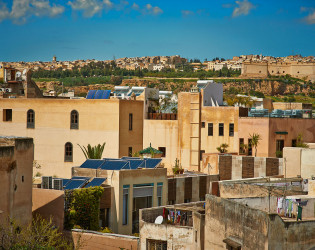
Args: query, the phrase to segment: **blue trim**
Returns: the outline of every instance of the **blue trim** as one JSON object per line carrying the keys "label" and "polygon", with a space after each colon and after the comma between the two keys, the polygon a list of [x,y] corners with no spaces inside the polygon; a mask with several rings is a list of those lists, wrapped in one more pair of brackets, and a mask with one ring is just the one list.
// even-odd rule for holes
{"label": "blue trim", "polygon": [[123,185],[123,188],[130,188],[130,185]]}
{"label": "blue trim", "polygon": [[150,186],[154,186],[154,183],[148,183],[146,184],[134,184],[133,187],[141,187]]}
{"label": "blue trim", "polygon": [[163,182],[160,182],[156,184],[159,186],[163,186]]}

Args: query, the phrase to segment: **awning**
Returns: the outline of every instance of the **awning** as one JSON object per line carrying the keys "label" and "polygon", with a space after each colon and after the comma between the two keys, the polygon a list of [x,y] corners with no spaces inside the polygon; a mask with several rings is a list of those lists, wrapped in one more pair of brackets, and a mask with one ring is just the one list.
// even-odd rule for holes
{"label": "awning", "polygon": [[277,131],[275,132],[276,134],[285,135],[289,133],[285,131],[284,131]]}

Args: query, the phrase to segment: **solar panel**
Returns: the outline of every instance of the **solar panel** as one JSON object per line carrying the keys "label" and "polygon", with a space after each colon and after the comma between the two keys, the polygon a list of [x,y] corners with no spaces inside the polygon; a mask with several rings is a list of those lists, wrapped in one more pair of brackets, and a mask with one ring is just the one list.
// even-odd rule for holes
{"label": "solar panel", "polygon": [[89,159],[85,161],[80,167],[81,168],[97,169],[106,161],[102,160]]}
{"label": "solar panel", "polygon": [[89,90],[88,94],[87,95],[86,99],[94,99],[94,98],[96,91],[97,90]]}
{"label": "solar panel", "polygon": [[104,92],[104,90],[97,90],[95,94],[94,99],[103,99],[102,96]]}
{"label": "solar panel", "polygon": [[102,93],[102,98],[100,99],[109,99],[111,91],[109,90],[104,90],[103,95]]}
{"label": "solar panel", "polygon": [[145,162],[144,160],[128,160],[128,163],[121,169],[138,169],[140,166],[140,168],[144,168]]}
{"label": "solar panel", "polygon": [[102,170],[120,170],[127,164],[129,163],[127,161],[123,161],[107,160],[101,167]]}
{"label": "solar panel", "polygon": [[83,186],[84,186],[87,181],[87,180],[78,179],[76,180],[70,180],[64,188],[64,190],[68,190],[80,188]]}
{"label": "solar panel", "polygon": [[153,159],[149,158],[144,160],[146,161],[146,162],[144,167],[147,168],[156,168],[158,164],[163,160],[161,159]]}
{"label": "solar panel", "polygon": [[69,179],[62,179],[62,186],[65,187],[63,186],[67,185],[67,183],[71,180]]}
{"label": "solar panel", "polygon": [[85,188],[98,186],[102,186],[100,185],[108,178],[94,178],[91,182],[86,185]]}

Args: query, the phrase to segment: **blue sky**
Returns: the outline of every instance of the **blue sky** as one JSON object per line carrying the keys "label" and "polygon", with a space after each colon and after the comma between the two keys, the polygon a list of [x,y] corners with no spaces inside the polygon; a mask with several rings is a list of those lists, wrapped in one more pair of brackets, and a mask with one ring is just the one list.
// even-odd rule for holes
{"label": "blue sky", "polygon": [[211,59],[217,57],[230,58],[235,55],[248,54],[258,54],[278,56],[285,56],[293,53],[305,56],[315,55],[315,0],[196,0],[192,1],[184,0],[74,0],[0,0],[0,28],[1,32],[0,47],[0,61],[49,61],[55,54],[59,60],[92,59],[102,60],[124,57],[163,55],[173,55],[177,54],[187,58]]}

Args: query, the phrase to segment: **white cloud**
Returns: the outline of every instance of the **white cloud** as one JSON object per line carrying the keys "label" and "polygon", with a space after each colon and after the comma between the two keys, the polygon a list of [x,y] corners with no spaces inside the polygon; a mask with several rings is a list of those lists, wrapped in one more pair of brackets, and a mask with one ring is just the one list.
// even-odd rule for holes
{"label": "white cloud", "polygon": [[311,24],[315,24],[315,10],[314,8],[302,7],[300,9],[301,12],[307,12],[310,14],[303,19],[306,23]]}
{"label": "white cloud", "polygon": [[237,6],[237,7],[234,8],[233,12],[232,17],[237,17],[243,15],[248,15],[251,10],[257,7],[247,0],[242,0],[244,1],[237,1],[235,2]]}
{"label": "white cloud", "polygon": [[184,17],[186,17],[191,16],[195,14],[193,11],[187,10],[182,10],[181,12]]}
{"label": "white cloud", "polygon": [[151,4],[147,4],[142,8],[140,8],[140,6],[136,4],[133,4],[132,8],[137,11],[138,11],[144,15],[155,15],[153,16],[159,15],[163,13],[163,11],[160,7],[156,6],[152,6]]}
{"label": "white cloud", "polygon": [[138,11],[140,8],[138,4],[134,3],[133,4],[131,7],[133,9]]}
{"label": "white cloud", "polygon": [[4,3],[0,2],[0,21],[5,19],[9,19],[16,23],[24,23],[29,17],[34,16],[45,16],[54,17],[64,12],[64,7],[60,5],[53,4],[51,5],[49,0],[13,0],[12,6],[10,11]]}
{"label": "white cloud", "polygon": [[91,17],[98,13],[99,13],[103,10],[104,4],[106,7],[106,3],[98,0],[74,0],[73,2],[69,1],[68,3],[72,8],[74,10],[83,11],[83,15],[86,17]]}

